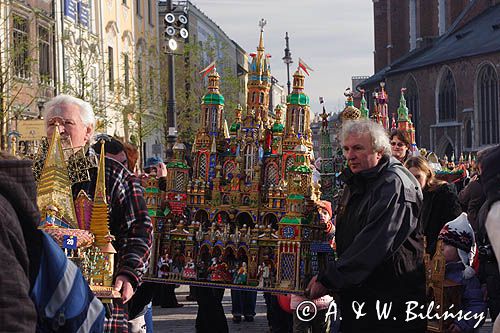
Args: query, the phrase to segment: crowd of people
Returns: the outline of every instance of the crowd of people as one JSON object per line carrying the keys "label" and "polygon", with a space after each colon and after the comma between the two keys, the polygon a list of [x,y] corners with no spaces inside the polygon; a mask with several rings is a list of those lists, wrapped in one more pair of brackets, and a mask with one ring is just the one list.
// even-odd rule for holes
{"label": "crowd of people", "polygon": [[[268,322],[272,333],[281,332],[426,332],[427,319],[423,316],[407,321],[408,302],[427,303],[424,257],[442,250],[446,263],[446,278],[464,286],[461,296],[461,309],[477,315],[488,313],[494,322],[500,312],[500,277],[497,258],[500,250],[500,229],[497,225],[500,218],[500,145],[478,152],[477,168],[462,188],[437,178],[432,166],[423,156],[412,156],[410,144],[403,133],[396,131],[388,135],[382,126],[369,120],[345,122],[339,135],[347,166],[341,177],[345,185],[342,197],[333,212],[331,203],[324,201],[317,202],[318,217],[323,224],[337,259],[310,280],[303,296],[292,296],[286,301],[293,312],[303,300],[311,300],[317,305],[319,315],[312,322],[304,322],[295,314],[284,311],[277,296],[265,292]],[[148,268],[152,239],[152,226],[141,185],[141,177],[157,176],[160,190],[165,191],[166,168],[162,160],[155,158],[146,161],[141,175],[137,170],[138,151],[134,146],[102,134],[96,139],[105,141],[105,171],[111,233],[116,237],[117,256],[114,285],[122,298],[105,304],[104,311],[89,297],[87,307],[80,311],[81,319],[95,313],[91,326],[83,320],[72,322],[63,319],[52,331],[69,332],[87,327],[87,331],[124,332],[152,332],[151,306],[153,302],[164,307],[180,307],[175,295],[175,285],[158,286],[142,282],[142,277]],[[8,331],[45,331],[47,315],[41,312],[32,295],[43,260],[34,249],[40,248],[40,235],[35,236],[37,213],[33,177],[27,176],[28,162],[13,159],[4,154],[0,157],[0,179],[8,181],[0,193],[2,216],[0,227],[1,264],[12,268],[13,275],[0,277],[0,324]],[[58,129],[64,145],[75,150],[84,149],[86,155],[101,154],[101,144],[94,144],[95,116],[89,104],[74,97],[59,95],[46,104],[45,115],[48,136]],[[197,332],[228,332],[228,326],[222,305],[223,289],[192,287],[190,299],[198,302],[198,313],[195,327]],[[254,321],[257,292],[231,292],[233,322]],[[83,190],[90,198],[95,193],[97,169],[89,169],[90,181],[73,184],[73,197]],[[481,322],[457,319],[448,323],[446,332],[472,332]],[[340,325],[326,316],[328,306],[333,300],[338,304],[342,319]],[[159,259],[157,272],[160,276],[175,264],[166,252]],[[391,317],[379,318],[378,305],[391,303]],[[241,264],[236,279],[246,279],[245,266]],[[444,244],[442,249],[437,246],[439,240]],[[364,304],[356,310],[355,304]]]}

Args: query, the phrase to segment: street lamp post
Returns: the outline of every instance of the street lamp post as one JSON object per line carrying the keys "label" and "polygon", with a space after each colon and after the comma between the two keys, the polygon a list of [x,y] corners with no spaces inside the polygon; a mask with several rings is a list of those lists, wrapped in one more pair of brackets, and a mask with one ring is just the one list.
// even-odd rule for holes
{"label": "street lamp post", "polygon": [[[168,88],[167,115],[167,127],[168,131],[167,136],[167,140],[166,155],[167,159],[171,158],[173,154],[173,150],[172,149],[177,139],[176,112],[175,107],[176,103],[175,98],[175,78],[174,57],[173,52],[176,48],[176,44],[174,39],[170,39],[168,42],[167,60],[168,72],[168,82],[169,88]],[[167,0],[167,13],[171,13],[172,9],[172,0]],[[168,24],[167,18],[165,18],[166,24]],[[170,35],[166,30],[166,36]],[[169,41],[172,40],[173,42]]]}
{"label": "street lamp post", "polygon": [[[187,40],[189,34],[186,28],[188,23],[187,16],[187,3],[183,7],[179,2],[174,10],[172,3],[172,0],[167,0],[166,7],[166,14],[164,18],[165,24],[165,37],[167,44],[166,48],[168,72],[168,89],[167,112],[166,116],[168,133],[166,137],[167,141],[166,154],[167,159],[171,158],[173,154],[173,147],[177,139],[176,105],[175,96],[175,77],[174,52],[177,48],[177,43],[176,38],[183,40]],[[180,8],[181,10],[180,15],[177,10]]]}
{"label": "street lamp post", "polygon": [[37,105],[39,112],[38,119],[42,120],[44,119],[42,113],[43,113],[45,101],[43,100],[38,100]]}
{"label": "street lamp post", "polygon": [[290,64],[292,64],[293,63],[290,50],[289,47],[289,40],[288,33],[287,31],[285,36],[286,46],[284,50],[285,54],[286,55],[282,58],[287,68],[287,82],[288,94],[292,93],[291,92],[290,73]]}

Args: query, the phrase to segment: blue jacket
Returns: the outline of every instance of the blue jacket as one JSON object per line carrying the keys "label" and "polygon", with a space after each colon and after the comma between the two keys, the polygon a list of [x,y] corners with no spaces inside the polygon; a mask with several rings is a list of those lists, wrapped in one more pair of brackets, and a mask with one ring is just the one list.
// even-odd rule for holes
{"label": "blue jacket", "polygon": [[[465,280],[464,275],[465,265],[461,262],[446,263],[446,273],[445,278],[461,284],[464,286],[464,292],[463,290],[461,309],[465,313],[477,314],[484,313],[484,317],[486,317],[486,313],[487,305],[483,298],[483,294],[481,289],[479,280],[475,275]],[[467,320],[463,319],[459,321],[457,319],[455,322],[461,329],[463,333],[470,333],[474,332],[474,327],[477,323],[477,319],[473,319]]]}

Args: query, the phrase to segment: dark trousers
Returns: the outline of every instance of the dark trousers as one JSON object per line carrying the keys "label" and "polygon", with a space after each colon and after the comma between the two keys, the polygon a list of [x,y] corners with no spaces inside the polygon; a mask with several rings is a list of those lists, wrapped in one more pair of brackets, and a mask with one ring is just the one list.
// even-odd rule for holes
{"label": "dark trousers", "polygon": [[231,290],[232,312],[233,316],[240,316],[251,317],[255,316],[256,300],[257,296],[257,292],[253,291],[249,291]]}
{"label": "dark trousers", "polygon": [[198,309],[195,327],[197,333],[228,333],[228,327],[226,318],[222,304],[224,293],[224,289],[211,288],[197,287],[193,287],[193,291],[197,299]]}
{"label": "dark trousers", "polygon": [[173,284],[162,284],[160,288],[160,306],[165,308],[172,307],[176,307],[178,303],[175,293],[175,285]]}
{"label": "dark trousers", "polygon": [[276,296],[266,292],[264,294],[264,298],[266,303],[267,313],[267,317],[268,323],[271,328],[273,333],[293,333],[293,315],[282,310],[279,304]]}
{"label": "dark trousers", "polygon": [[492,322],[494,322],[500,311],[500,276],[496,275],[491,275],[486,278],[486,282],[488,298],[487,301],[489,311]]}

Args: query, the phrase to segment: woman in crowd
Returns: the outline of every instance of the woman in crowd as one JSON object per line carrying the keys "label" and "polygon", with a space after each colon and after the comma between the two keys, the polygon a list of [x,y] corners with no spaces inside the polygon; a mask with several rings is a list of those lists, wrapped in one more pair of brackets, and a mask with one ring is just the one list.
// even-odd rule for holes
{"label": "woman in crowd", "polygon": [[421,219],[422,225],[427,242],[426,252],[433,255],[435,253],[437,238],[442,227],[448,222],[453,220],[461,214],[461,207],[459,203],[457,194],[454,186],[443,181],[437,179],[434,172],[424,157],[410,157],[405,164],[406,168],[412,173],[420,184],[424,195],[424,200],[421,215]]}
{"label": "woman in crowd", "polygon": [[406,161],[409,156],[410,152],[410,146],[411,144],[405,136],[402,130],[397,129],[392,131],[389,138],[391,146],[392,156],[399,160],[402,164]]}

